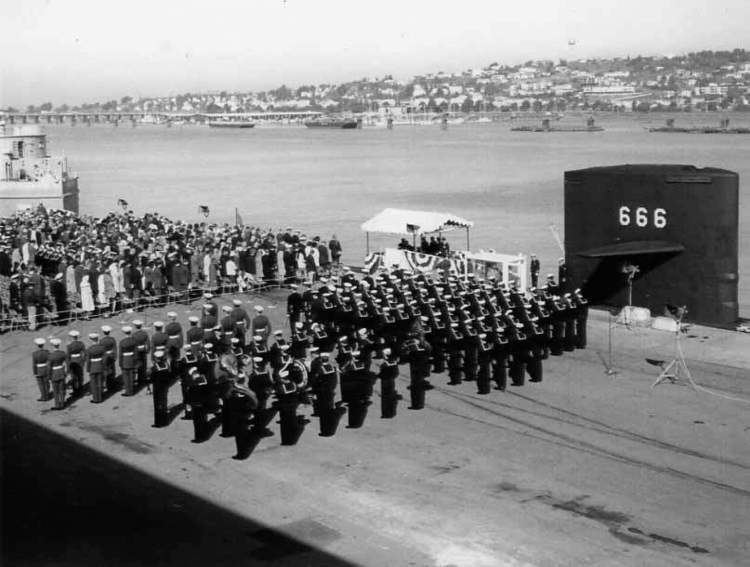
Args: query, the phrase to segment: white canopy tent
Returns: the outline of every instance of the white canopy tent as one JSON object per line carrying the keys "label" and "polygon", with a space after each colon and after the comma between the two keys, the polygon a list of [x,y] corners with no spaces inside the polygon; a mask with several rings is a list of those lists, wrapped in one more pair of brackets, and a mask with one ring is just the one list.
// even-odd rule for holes
{"label": "white canopy tent", "polygon": [[418,235],[445,232],[463,228],[466,230],[467,240],[467,251],[470,247],[469,230],[474,223],[459,216],[447,213],[432,212],[387,208],[361,225],[361,229],[367,233],[367,251],[369,255],[369,232],[403,235],[411,235],[415,241]]}

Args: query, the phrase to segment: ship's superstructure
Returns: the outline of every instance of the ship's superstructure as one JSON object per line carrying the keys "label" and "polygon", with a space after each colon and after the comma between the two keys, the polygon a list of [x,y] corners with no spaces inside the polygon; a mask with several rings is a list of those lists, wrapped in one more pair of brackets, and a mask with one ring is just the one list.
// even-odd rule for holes
{"label": "ship's superstructure", "polygon": [[78,177],[69,172],[66,158],[62,156],[50,156],[47,150],[46,138],[38,125],[23,125],[10,127],[0,126],[0,160],[2,164],[0,172],[0,216],[8,216],[18,210],[35,207],[40,204],[49,209],[62,209],[78,213],[79,209],[79,200]]}

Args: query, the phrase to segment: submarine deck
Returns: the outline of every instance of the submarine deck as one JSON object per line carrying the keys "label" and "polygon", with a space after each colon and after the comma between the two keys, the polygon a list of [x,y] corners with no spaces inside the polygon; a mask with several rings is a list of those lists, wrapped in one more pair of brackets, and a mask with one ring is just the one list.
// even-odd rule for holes
{"label": "submarine deck", "polygon": [[[682,382],[650,388],[658,372],[645,358],[671,359],[674,334],[613,324],[607,312],[591,310],[588,348],[545,360],[543,382],[477,396],[474,382],[447,387],[447,377],[434,375],[424,411],[411,411],[403,401],[394,420],[380,419],[378,393],[362,429],[346,429],[344,419],[335,438],[319,438],[314,417],[295,447],[281,447],[277,424],[246,461],[233,461],[234,441],[215,434],[208,442],[192,444],[192,423],[176,418],[167,429],[152,429],[152,402],[145,390],[128,399],[116,393],[98,406],[82,398],[59,412],[39,401],[35,381],[28,373],[33,336],[65,335],[67,327],[48,327],[36,333],[20,332],[2,337],[0,412],[3,418],[3,564],[100,565],[105,556],[108,564],[319,565],[737,565],[750,555],[750,414],[745,400],[750,400],[750,339],[740,333],[692,325],[682,342],[694,381],[711,391],[696,391]],[[168,309],[164,309],[77,324],[83,333],[107,323],[115,327],[139,316],[149,324]],[[283,325],[283,294],[259,296],[276,329]],[[408,397],[403,366],[398,389]],[[613,374],[606,374],[611,336]],[[184,324],[191,307],[177,306]],[[65,497],[65,505],[54,506],[48,499]],[[178,387],[172,387],[170,403],[179,399]],[[39,535],[46,526],[58,537]]]}

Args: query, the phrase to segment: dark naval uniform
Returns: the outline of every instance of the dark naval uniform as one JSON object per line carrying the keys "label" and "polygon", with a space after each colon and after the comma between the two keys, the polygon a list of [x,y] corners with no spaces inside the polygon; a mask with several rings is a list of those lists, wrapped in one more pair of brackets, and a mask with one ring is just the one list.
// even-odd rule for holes
{"label": "dark naval uniform", "polygon": [[168,425],[168,391],[173,377],[169,362],[163,357],[159,357],[155,362],[151,370],[151,378],[153,394],[154,414],[154,426],[159,427],[164,427]]}
{"label": "dark naval uniform", "polygon": [[398,360],[394,357],[389,356],[384,358],[379,370],[379,378],[381,382],[381,418],[391,418],[396,417],[398,401],[401,397],[396,390],[396,380],[399,373]]}
{"label": "dark naval uniform", "polygon": [[253,414],[258,406],[258,401],[253,391],[243,384],[235,383],[231,387],[226,398],[226,406],[233,420],[232,429],[234,433],[237,453],[235,458],[240,459],[244,459],[248,457],[252,449],[252,431],[251,427]]}

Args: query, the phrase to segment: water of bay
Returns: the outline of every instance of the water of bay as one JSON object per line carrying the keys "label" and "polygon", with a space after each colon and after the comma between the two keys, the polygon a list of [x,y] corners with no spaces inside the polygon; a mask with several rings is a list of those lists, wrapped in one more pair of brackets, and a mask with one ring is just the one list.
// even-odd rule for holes
{"label": "water of bay", "polygon": [[[53,126],[47,128],[52,154],[66,153],[71,168],[80,175],[81,213],[101,215],[116,208],[117,198],[125,198],[136,215],[156,210],[170,217],[193,222],[205,220],[198,214],[198,205],[209,205],[211,222],[234,222],[235,206],[246,224],[277,228],[292,226],[327,240],[335,232],[344,245],[344,261],[360,264],[365,252],[365,239],[359,225],[386,206],[451,212],[476,222],[471,234],[471,249],[492,248],[505,253],[534,252],[540,257],[543,271],[552,271],[560,252],[549,226],[554,223],[563,239],[563,171],[570,169],[627,163],[679,163],[726,168],[740,173],[740,311],[750,316],[750,135],[649,134],[644,127],[663,124],[664,116],[599,117],[604,133],[511,133],[508,122],[452,125],[444,132],[437,126],[398,126],[393,129],[323,130],[299,128],[211,129],[196,124],[169,128],[162,126]],[[718,124],[718,114],[678,116],[678,124]],[[395,242],[393,237],[371,238],[371,245],[378,248]],[[465,246],[464,233],[448,236],[455,249]],[[732,125],[748,125],[750,115],[732,116]]]}

